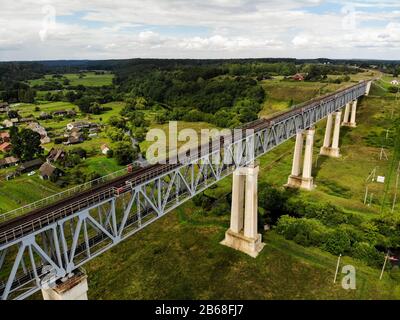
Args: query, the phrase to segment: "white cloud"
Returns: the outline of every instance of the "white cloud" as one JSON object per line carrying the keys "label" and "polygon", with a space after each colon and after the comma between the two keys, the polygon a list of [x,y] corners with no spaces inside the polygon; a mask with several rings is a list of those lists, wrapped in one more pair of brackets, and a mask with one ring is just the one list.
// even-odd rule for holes
{"label": "white cloud", "polygon": [[[311,8],[325,2],[321,0],[207,0],[146,0],[120,0],[116,1],[102,0],[83,1],[75,0],[2,0],[0,6],[0,60],[82,58],[178,57],[201,58],[262,57],[276,56],[350,58],[354,57],[373,58],[398,58],[396,50],[400,50],[400,5],[397,1],[362,1],[354,3],[356,23],[352,23],[351,11],[337,12],[330,10],[325,13],[314,13],[306,8]],[[44,6],[53,6],[56,12],[56,26],[48,29],[42,42],[39,35],[50,16],[43,11]],[[332,0],[346,8],[348,1]],[[382,10],[369,10],[373,6]]]}

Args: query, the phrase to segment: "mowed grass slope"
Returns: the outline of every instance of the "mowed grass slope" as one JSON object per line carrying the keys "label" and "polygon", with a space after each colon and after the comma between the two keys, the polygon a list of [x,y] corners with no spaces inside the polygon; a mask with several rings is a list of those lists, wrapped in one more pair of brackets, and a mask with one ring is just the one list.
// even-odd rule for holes
{"label": "mowed grass slope", "polygon": [[35,176],[29,177],[25,176],[17,178],[11,181],[5,182],[0,182],[0,213],[4,213],[47,197],[61,191],[61,189],[51,182],[40,179],[37,174]]}
{"label": "mowed grass slope", "polygon": [[[113,77],[114,79],[114,74],[111,73],[97,74],[94,72],[86,72],[81,74],[84,76],[81,79],[80,74],[63,74],[62,76],[70,81],[69,86],[75,86],[82,85],[86,87],[98,87],[112,85]],[[39,85],[43,85],[47,82],[51,82],[53,81],[63,83],[63,79],[53,78],[53,75],[46,75],[42,78],[28,81],[31,86]]]}
{"label": "mowed grass slope", "polygon": [[288,241],[272,232],[265,236],[266,247],[256,260],[219,244],[228,225],[228,212],[223,218],[204,217],[193,212],[193,205],[189,203],[165,217],[85,266],[89,276],[89,299],[396,299],[400,297],[397,284],[386,276],[382,281],[378,281],[380,272],[352,259],[345,258],[342,265],[351,264],[357,267],[357,290],[345,291],[340,284],[340,274],[338,283],[333,284],[337,258],[316,248],[305,248]]}

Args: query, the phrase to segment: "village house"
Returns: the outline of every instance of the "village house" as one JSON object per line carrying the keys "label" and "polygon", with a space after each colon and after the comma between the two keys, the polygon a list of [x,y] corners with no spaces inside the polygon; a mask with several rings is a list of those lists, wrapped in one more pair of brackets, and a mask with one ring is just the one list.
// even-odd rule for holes
{"label": "village house", "polygon": [[58,117],[63,117],[67,115],[69,113],[65,110],[57,110],[59,111],[54,111],[53,114],[53,116]]}
{"label": "village house", "polygon": [[58,110],[53,112],[53,116],[59,117],[63,117],[67,116],[72,117],[76,116],[77,113],[73,110]]}
{"label": "village house", "polygon": [[67,113],[68,116],[73,117],[77,115],[76,111],[74,110],[68,110]]}
{"label": "village house", "polygon": [[0,113],[8,113],[10,109],[9,110],[9,106],[8,103],[4,102],[0,102]]}
{"label": "village house", "polygon": [[3,126],[7,128],[10,128],[18,124],[19,123],[19,119],[18,118],[14,118],[9,120],[7,119],[3,121]]}
{"label": "village house", "polygon": [[48,136],[47,132],[44,127],[43,127],[36,122],[32,122],[28,124],[28,128],[35,132],[39,133],[41,137],[41,144],[46,144],[51,142],[51,140]]}
{"label": "village house", "polygon": [[19,161],[19,159],[14,157],[7,157],[5,158],[0,160],[0,168],[4,168],[17,165]]}
{"label": "village house", "polygon": [[67,142],[64,142],[65,145],[78,144],[83,142],[84,140],[83,134],[79,131],[81,130],[77,128],[73,128],[70,133],[70,134],[65,136],[68,138]]}
{"label": "village house", "polygon": [[13,127],[13,122],[10,120],[4,120],[3,123],[2,123],[5,128],[9,128]]}
{"label": "village house", "polygon": [[31,117],[27,118],[23,118],[19,119],[19,121],[17,122],[22,123],[27,123],[32,122],[36,120],[34,117]]}
{"label": "village house", "polygon": [[11,143],[7,142],[2,142],[4,143],[0,144],[0,152],[6,153],[10,151],[12,148],[12,147]]}
{"label": "village house", "polygon": [[67,130],[70,131],[74,129],[94,128],[98,126],[97,124],[88,122],[81,121],[79,122],[74,122],[67,124]]}
{"label": "village house", "polygon": [[47,162],[52,163],[50,162],[55,162],[63,160],[66,156],[66,152],[62,149],[52,148],[49,153],[47,157]]}
{"label": "village house", "polygon": [[79,134],[75,136],[71,136],[67,139],[69,140],[63,144],[68,145],[78,144],[84,142],[84,139],[82,135],[80,134]]}
{"label": "village house", "polygon": [[63,174],[63,172],[59,169],[51,164],[47,162],[43,164],[42,164],[40,168],[39,167],[40,177],[44,180],[49,180],[53,181],[57,180],[57,178],[62,176]]}
{"label": "village house", "polygon": [[10,134],[7,132],[0,132],[0,143],[9,142],[10,142]]}
{"label": "village house", "polygon": [[44,162],[40,159],[33,159],[35,160],[28,161],[21,164],[17,169],[17,173],[21,174],[24,173],[40,168],[40,167]]}
{"label": "village house", "polygon": [[39,116],[39,119],[42,120],[51,119],[52,117],[49,113],[45,112],[41,112]]}
{"label": "village house", "polygon": [[300,74],[295,74],[297,75],[292,76],[292,79],[296,81],[304,81],[305,79],[304,75],[299,73]]}
{"label": "village house", "polygon": [[107,155],[110,150],[110,149],[106,144],[102,144],[104,145],[101,145],[101,152],[105,155]]}

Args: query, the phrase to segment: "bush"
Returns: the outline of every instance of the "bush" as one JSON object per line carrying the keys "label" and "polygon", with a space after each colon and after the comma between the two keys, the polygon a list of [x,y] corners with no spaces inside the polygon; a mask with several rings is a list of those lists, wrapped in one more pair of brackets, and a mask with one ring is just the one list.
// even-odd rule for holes
{"label": "bush", "polygon": [[317,220],[313,219],[299,218],[301,219],[295,218],[285,215],[280,218],[276,227],[276,231],[287,239],[289,240],[293,240],[297,243],[304,246],[320,246],[324,241],[327,235],[327,231],[326,227],[322,225],[322,223]]}
{"label": "bush", "polygon": [[116,143],[114,148],[113,155],[119,165],[126,165],[130,163],[131,163],[138,158],[138,150],[133,148],[132,144],[129,142],[122,141],[124,142],[120,142]]}
{"label": "bush", "polygon": [[107,158],[111,158],[115,155],[114,154],[113,150],[109,149],[111,150],[108,150],[106,157],[107,155]]}
{"label": "bush", "polygon": [[230,211],[230,205],[226,202],[221,202],[223,203],[218,203],[218,205],[214,206],[213,207],[209,212],[210,215],[213,216],[218,216],[229,215]]}
{"label": "bush", "polygon": [[373,266],[378,267],[382,266],[385,257],[384,253],[380,252],[373,246],[366,242],[359,242],[355,244],[355,245],[352,249],[352,254],[354,257],[364,261],[369,265]]}
{"label": "bush", "polygon": [[196,206],[201,207],[206,210],[210,210],[216,199],[213,198],[208,196],[203,193],[200,194],[192,198],[193,202]]}
{"label": "bush", "polygon": [[400,281],[400,270],[399,266],[394,266],[390,271],[390,277],[395,280],[398,281]]}
{"label": "bush", "polygon": [[347,233],[343,230],[339,229],[328,233],[325,242],[322,247],[325,250],[335,255],[343,254],[349,251],[351,246],[351,243],[350,238]]}

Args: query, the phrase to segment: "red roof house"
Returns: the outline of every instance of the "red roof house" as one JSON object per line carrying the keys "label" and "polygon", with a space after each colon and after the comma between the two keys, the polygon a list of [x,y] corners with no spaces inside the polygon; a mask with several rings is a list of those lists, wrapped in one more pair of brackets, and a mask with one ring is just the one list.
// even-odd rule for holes
{"label": "red roof house", "polygon": [[7,132],[0,132],[0,142],[10,142],[10,134]]}
{"label": "red roof house", "polygon": [[8,152],[10,151],[12,146],[11,145],[9,142],[5,142],[1,144],[0,145],[0,152]]}
{"label": "red roof house", "polygon": [[304,81],[305,79],[304,75],[300,74],[297,74],[293,76],[292,79],[296,81]]}

